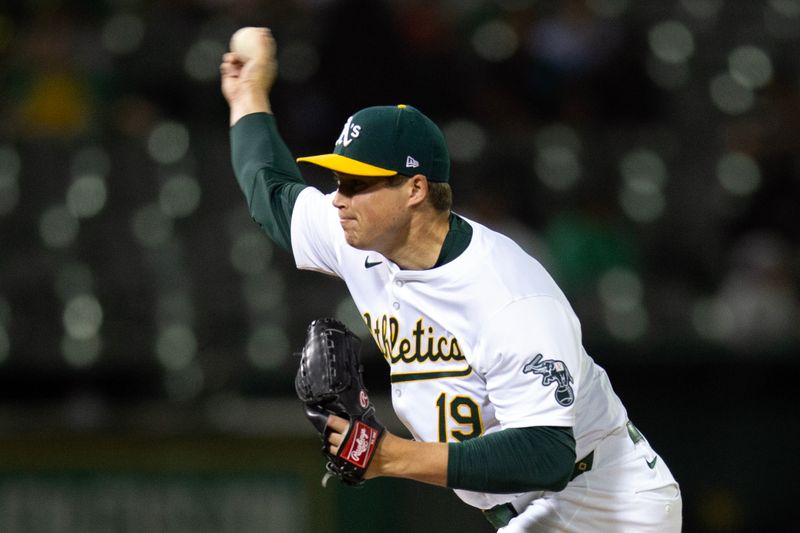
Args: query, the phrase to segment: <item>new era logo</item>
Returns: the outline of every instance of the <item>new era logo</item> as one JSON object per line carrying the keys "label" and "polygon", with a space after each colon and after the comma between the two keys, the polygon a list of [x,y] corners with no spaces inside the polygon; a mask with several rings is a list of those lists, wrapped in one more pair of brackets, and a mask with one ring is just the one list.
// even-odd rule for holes
{"label": "new era logo", "polygon": [[406,167],[409,168],[416,168],[420,166],[419,162],[412,157],[411,156],[407,156],[406,163]]}

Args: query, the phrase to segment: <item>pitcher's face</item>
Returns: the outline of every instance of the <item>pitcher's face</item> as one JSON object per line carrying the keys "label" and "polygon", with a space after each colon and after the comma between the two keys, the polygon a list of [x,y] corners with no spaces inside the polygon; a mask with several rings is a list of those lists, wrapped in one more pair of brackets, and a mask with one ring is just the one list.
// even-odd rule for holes
{"label": "pitcher's face", "polygon": [[341,226],[348,244],[359,249],[376,251],[383,254],[407,238],[410,215],[409,206],[409,180],[396,177],[367,177],[336,173],[338,187],[333,199],[333,205],[337,208]]}

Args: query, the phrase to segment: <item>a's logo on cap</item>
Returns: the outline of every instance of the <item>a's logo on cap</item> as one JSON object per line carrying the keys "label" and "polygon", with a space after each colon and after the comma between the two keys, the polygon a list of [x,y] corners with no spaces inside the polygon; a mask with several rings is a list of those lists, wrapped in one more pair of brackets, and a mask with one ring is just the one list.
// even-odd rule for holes
{"label": "a's logo on cap", "polygon": [[361,130],[361,126],[353,123],[353,118],[351,115],[348,119],[344,126],[342,131],[335,144],[338,145],[342,145],[347,148],[352,142],[355,138],[359,137]]}
{"label": "a's logo on cap", "polygon": [[406,167],[409,168],[416,168],[420,166],[420,163],[412,157],[411,156],[407,156],[406,163]]}

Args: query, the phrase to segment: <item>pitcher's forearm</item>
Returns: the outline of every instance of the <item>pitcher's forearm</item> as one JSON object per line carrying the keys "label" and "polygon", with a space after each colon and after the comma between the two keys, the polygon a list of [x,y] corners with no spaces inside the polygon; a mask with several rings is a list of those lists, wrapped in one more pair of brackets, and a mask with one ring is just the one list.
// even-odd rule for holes
{"label": "pitcher's forearm", "polygon": [[230,125],[231,127],[239,121],[244,116],[254,113],[263,112],[271,114],[272,112],[271,106],[267,93],[254,89],[245,92],[235,100],[230,103]]}
{"label": "pitcher's forearm", "polygon": [[414,441],[398,437],[387,432],[378,448],[366,477],[374,477],[381,476],[406,478],[439,486],[445,487],[447,482],[448,448],[447,443],[431,443]]}

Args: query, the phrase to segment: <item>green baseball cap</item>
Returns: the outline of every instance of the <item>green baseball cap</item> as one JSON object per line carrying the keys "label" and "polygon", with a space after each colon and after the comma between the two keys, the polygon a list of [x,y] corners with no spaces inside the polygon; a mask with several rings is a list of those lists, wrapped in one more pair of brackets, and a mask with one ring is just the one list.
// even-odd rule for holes
{"label": "green baseball cap", "polygon": [[333,153],[298,158],[296,162],[307,162],[342,173],[363,176],[383,176],[424,174],[430,182],[448,182],[450,162],[444,136],[435,123],[415,108],[407,105],[367,107],[349,117],[335,144]]}

